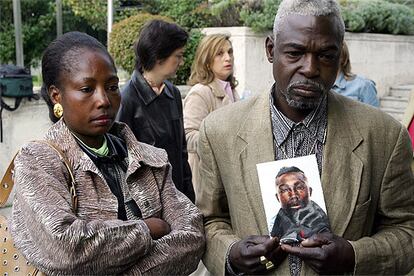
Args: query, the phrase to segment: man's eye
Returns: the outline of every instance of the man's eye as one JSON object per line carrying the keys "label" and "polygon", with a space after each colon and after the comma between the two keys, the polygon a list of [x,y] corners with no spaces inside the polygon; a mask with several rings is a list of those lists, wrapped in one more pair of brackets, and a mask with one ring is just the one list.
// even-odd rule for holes
{"label": "man's eye", "polygon": [[336,56],[333,54],[322,54],[321,53],[320,58],[327,61],[331,61],[335,59]]}
{"label": "man's eye", "polygon": [[289,51],[291,52],[286,52],[287,56],[290,57],[297,58],[295,57],[300,57],[302,54],[302,52],[298,51]]}
{"label": "man's eye", "polygon": [[90,87],[82,87],[80,90],[81,92],[88,93],[92,92],[94,90]]}

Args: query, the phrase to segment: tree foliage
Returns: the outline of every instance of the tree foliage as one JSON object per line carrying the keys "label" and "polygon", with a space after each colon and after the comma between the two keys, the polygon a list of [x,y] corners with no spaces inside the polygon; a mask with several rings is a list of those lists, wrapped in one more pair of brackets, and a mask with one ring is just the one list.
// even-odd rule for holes
{"label": "tree foliage", "polygon": [[[347,31],[354,32],[368,32],[377,33],[400,34],[414,34],[414,14],[413,9],[414,1],[407,0],[409,5],[400,4],[395,2],[402,2],[402,0],[340,0],[342,14],[346,27]],[[245,25],[252,27],[253,30],[259,32],[272,29],[275,15],[281,0],[262,0],[259,6],[253,9],[249,8],[245,8],[241,10],[241,17]]]}
{"label": "tree foliage", "polygon": [[211,21],[212,17],[209,9],[209,5],[208,0],[142,0],[143,8],[146,11],[153,14],[158,14],[172,18],[177,24],[188,29],[197,28],[207,27],[211,26]]}
{"label": "tree foliage", "polygon": [[[44,50],[51,41],[56,38],[56,9],[54,0],[31,0],[29,1],[21,1],[21,9],[22,27],[23,43],[24,63],[26,67],[38,64]],[[12,0],[1,0],[0,35],[0,63],[15,63],[15,40],[13,18],[13,11]],[[82,18],[76,16],[68,5],[63,5],[63,32],[66,32],[75,30],[85,32],[95,37],[105,43],[106,41],[106,32],[101,30],[95,30]]]}
{"label": "tree foliage", "polygon": [[346,1],[342,1],[342,10],[343,16],[347,30],[353,32],[383,33],[396,34],[414,34],[414,14],[413,10],[406,6],[401,4],[393,3],[380,0],[359,1],[353,0],[348,0]]}

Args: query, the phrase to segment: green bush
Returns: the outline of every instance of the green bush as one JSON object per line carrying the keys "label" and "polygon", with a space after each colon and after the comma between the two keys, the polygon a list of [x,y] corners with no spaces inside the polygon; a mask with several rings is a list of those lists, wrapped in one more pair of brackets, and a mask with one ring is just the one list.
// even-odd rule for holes
{"label": "green bush", "polygon": [[256,32],[262,32],[273,29],[273,24],[276,13],[281,0],[264,0],[262,4],[254,9],[248,7],[244,7],[241,11],[240,16],[245,25],[250,27]]}
{"label": "green bush", "polygon": [[393,3],[382,0],[364,0],[360,1],[354,0],[350,0],[346,1],[342,1],[342,11],[347,31],[354,32],[384,33],[391,34],[414,34],[414,11],[407,6],[400,4]]}
{"label": "green bush", "polygon": [[[383,0],[340,0],[342,14],[347,31],[352,32],[366,32],[375,33],[398,34],[414,34],[414,10],[408,6]],[[248,8],[243,8],[240,14],[241,18],[246,26],[252,27],[253,31],[260,32],[272,29],[275,15],[281,0],[263,0],[262,4],[258,7],[254,9]]]}
{"label": "green bush", "polygon": [[[153,15],[146,13],[142,13],[123,20],[113,25],[112,31],[110,37],[109,50],[113,57],[117,65],[126,71],[131,74],[133,72],[135,65],[135,55],[133,47],[134,43],[138,36],[145,22],[154,19],[159,19],[172,22],[170,18],[158,15]],[[192,62],[196,48],[202,36],[202,34],[198,31],[191,31],[184,55],[184,65],[178,70],[175,82],[177,84],[185,84],[189,76]]]}
{"label": "green bush", "polygon": [[200,28],[207,27],[211,26],[211,16],[210,12],[208,8],[208,0],[153,0],[152,2],[157,5],[158,13],[169,17],[173,19],[176,23],[183,27],[190,29],[195,28]]}
{"label": "green bush", "polygon": [[195,29],[189,33],[189,39],[187,43],[186,48],[184,55],[184,63],[179,69],[177,72],[177,75],[174,82],[177,84],[181,85],[185,84],[188,80],[191,73],[191,66],[193,61],[195,57],[195,53],[198,45],[200,41],[203,37],[204,35],[199,31]]}

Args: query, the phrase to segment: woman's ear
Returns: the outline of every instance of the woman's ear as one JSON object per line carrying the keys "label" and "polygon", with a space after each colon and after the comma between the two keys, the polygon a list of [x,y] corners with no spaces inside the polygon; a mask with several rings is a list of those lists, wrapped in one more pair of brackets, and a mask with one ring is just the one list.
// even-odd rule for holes
{"label": "woman's ear", "polygon": [[53,85],[51,85],[48,90],[48,93],[51,100],[53,104],[60,103],[61,103],[61,93],[59,89],[55,86]]}

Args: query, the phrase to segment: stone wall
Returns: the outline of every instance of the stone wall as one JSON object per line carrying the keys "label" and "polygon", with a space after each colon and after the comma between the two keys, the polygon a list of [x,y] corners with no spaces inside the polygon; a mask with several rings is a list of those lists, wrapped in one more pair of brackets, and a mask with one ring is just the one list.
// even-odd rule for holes
{"label": "stone wall", "polygon": [[[402,36],[378,34],[356,33],[346,33],[345,38],[349,48],[353,72],[362,75],[375,81],[376,82],[379,96],[383,96],[387,94],[390,86],[400,84],[414,84],[414,36]],[[267,60],[265,53],[265,39],[268,34],[258,34],[253,32],[250,28],[244,27],[231,27],[227,28],[206,28],[202,31],[207,34],[218,33],[226,33],[230,34],[234,50],[235,62],[235,75],[239,82],[237,89],[241,97],[244,91],[250,91],[254,93],[258,93],[269,89],[273,82],[271,65]]]}

